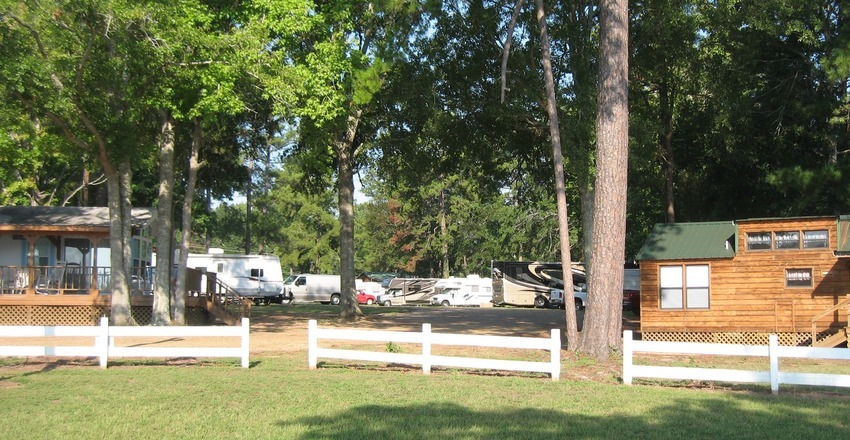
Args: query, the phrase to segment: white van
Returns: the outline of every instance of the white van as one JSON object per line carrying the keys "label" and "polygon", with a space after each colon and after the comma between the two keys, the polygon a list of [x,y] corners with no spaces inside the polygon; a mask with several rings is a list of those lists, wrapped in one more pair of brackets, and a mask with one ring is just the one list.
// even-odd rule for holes
{"label": "white van", "polygon": [[315,302],[328,303],[334,305],[338,305],[341,300],[341,282],[340,275],[300,274],[290,276],[284,281],[283,290],[283,295],[287,302]]}

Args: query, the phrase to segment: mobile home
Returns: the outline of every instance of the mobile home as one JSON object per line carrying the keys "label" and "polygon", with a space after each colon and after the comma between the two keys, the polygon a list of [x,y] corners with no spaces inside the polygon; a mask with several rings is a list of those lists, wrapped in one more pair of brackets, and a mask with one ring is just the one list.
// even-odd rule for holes
{"label": "mobile home", "polygon": [[640,322],[642,339],[708,342],[766,343],[769,334],[777,334],[781,344],[834,346],[847,343],[850,288],[850,217],[842,216],[753,219],[719,222],[656,224],[636,258],[640,263]]}

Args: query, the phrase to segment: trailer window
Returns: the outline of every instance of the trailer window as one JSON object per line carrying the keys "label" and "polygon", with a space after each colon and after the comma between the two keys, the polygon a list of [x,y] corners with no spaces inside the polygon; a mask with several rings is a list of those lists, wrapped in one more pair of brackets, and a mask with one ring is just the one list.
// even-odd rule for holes
{"label": "trailer window", "polygon": [[708,309],[710,302],[709,265],[677,265],[675,266],[660,266],[660,304],[662,309]]}
{"label": "trailer window", "polygon": [[770,250],[772,246],[772,237],[770,232],[758,232],[754,233],[747,233],[747,250]]}
{"label": "trailer window", "polygon": [[264,276],[263,271],[263,269],[251,269],[250,272],[250,276],[253,277],[262,277]]}
{"label": "trailer window", "polygon": [[775,233],[776,249],[800,249],[800,235],[799,231],[784,231]]}
{"label": "trailer window", "polygon": [[813,285],[812,268],[808,268],[806,269],[786,269],[785,279],[786,277],[786,287],[812,287]]}
{"label": "trailer window", "polygon": [[827,230],[816,230],[814,231],[803,231],[803,248],[824,248],[828,247],[828,234]]}

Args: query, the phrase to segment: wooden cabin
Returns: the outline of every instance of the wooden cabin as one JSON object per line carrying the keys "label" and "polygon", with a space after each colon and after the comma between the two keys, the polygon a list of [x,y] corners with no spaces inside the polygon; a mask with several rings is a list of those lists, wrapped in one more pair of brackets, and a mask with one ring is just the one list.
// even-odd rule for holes
{"label": "wooden cabin", "polygon": [[825,216],[792,218],[752,219],[724,222],[656,224],[636,258],[640,263],[640,324],[642,339],[649,340],[767,344],[768,334],[779,334],[780,344],[797,345],[836,346],[847,343],[850,302],[850,217]]}
{"label": "wooden cabin", "polygon": [[[96,325],[101,316],[108,316],[111,303],[111,269],[109,237],[109,210],[103,207],[0,206],[0,325]],[[132,253],[131,310],[137,322],[144,324],[150,321],[152,301],[152,230],[155,217],[151,208],[134,208],[132,212]],[[192,321],[207,321],[209,313],[220,314],[221,310],[209,310],[223,302],[208,304],[210,298],[203,298],[195,293],[201,290],[215,292],[215,287],[196,289],[192,298],[186,297],[187,317]],[[200,286],[205,275],[191,273],[189,282]],[[215,285],[214,277],[208,283]]]}

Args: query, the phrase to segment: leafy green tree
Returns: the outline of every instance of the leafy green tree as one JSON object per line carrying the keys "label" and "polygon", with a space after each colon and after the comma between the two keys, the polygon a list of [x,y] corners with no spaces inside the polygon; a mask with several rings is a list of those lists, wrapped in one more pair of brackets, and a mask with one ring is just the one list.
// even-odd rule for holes
{"label": "leafy green tree", "polygon": [[96,157],[106,177],[111,221],[110,235],[111,251],[112,317],[117,324],[132,323],[129,305],[129,273],[132,260],[130,248],[131,228],[131,162],[146,155],[152,146],[153,132],[149,129],[144,108],[154,73],[149,70],[153,51],[147,33],[151,25],[139,5],[118,1],[104,0],[86,3],[58,1],[27,4],[23,3],[4,4],[2,17],[4,41],[12,50],[4,52],[4,85],[25,108],[28,114],[36,115],[81,152]]}

